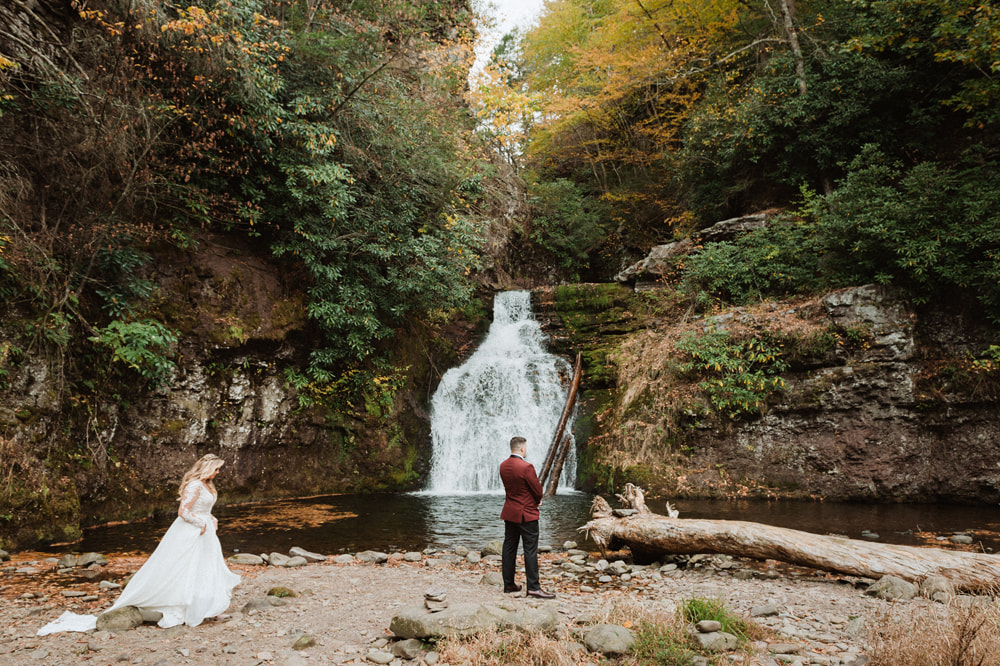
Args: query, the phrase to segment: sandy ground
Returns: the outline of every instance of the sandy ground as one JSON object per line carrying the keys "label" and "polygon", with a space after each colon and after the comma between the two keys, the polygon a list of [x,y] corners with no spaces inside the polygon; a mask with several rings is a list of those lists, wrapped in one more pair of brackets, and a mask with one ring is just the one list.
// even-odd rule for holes
{"label": "sandy ground", "polygon": [[[400,607],[422,604],[425,590],[443,587],[450,603],[479,602],[508,606],[549,604],[570,628],[576,619],[604,605],[626,600],[665,608],[690,597],[719,598],[741,615],[762,604],[773,603],[780,609],[779,615],[762,621],[783,640],[795,641],[817,657],[804,663],[848,663],[865,648],[856,618],[875,620],[891,610],[891,603],[866,597],[853,580],[802,570],[775,569],[775,563],[723,562],[716,566],[667,573],[638,572],[629,580],[600,584],[595,577],[572,578],[557,567],[567,559],[565,553],[542,554],[542,586],[557,593],[555,601],[539,601],[519,595],[503,595],[498,587],[481,583],[486,572],[499,570],[499,563],[485,560],[479,563],[405,562],[396,554],[385,564],[319,562],[295,569],[233,566],[244,578],[235,591],[228,620],[204,622],[201,626],[164,629],[148,624],[124,633],[67,633],[36,637],[36,630],[66,610],[96,614],[112,602],[118,591],[98,591],[99,579],[119,580],[142,564],[142,558],[113,558],[89,580],[55,574],[52,562],[15,556],[0,579],[0,664],[294,664],[365,663],[364,656],[380,638],[388,637],[390,620]],[[277,586],[288,587],[300,594],[283,606],[241,613],[242,606]],[[770,564],[770,578],[737,579],[733,572],[755,566],[759,573]],[[63,591],[79,591],[99,598],[87,603],[63,596]],[[313,637],[316,645],[296,651],[292,646],[303,633]],[[13,573],[12,568],[34,567],[38,572]],[[917,599],[910,604],[933,604]]]}

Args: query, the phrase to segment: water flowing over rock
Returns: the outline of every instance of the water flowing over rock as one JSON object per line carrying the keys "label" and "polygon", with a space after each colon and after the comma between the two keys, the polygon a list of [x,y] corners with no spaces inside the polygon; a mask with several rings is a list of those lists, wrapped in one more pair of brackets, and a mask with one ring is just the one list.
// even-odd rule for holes
{"label": "water flowing over rock", "polygon": [[[433,453],[428,491],[439,493],[501,491],[502,485],[496,468],[509,453],[508,442],[513,435],[526,437],[528,444],[528,460],[539,470],[558,423],[567,392],[562,382],[568,381],[571,368],[569,362],[546,351],[546,338],[532,314],[529,291],[497,293],[494,305],[494,320],[486,338],[473,355],[461,366],[446,373],[432,399],[431,414]],[[563,471],[563,485],[575,478],[575,457],[572,452]]]}

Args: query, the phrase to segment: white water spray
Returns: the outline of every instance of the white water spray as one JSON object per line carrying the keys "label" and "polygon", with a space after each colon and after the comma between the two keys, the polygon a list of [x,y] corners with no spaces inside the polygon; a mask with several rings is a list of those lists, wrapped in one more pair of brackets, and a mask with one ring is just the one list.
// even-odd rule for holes
{"label": "white water spray", "polygon": [[[430,477],[427,492],[438,494],[473,492],[497,492],[503,490],[497,467],[509,454],[509,441],[515,434],[527,439],[528,459],[539,473],[562,411],[569,389],[562,384],[573,374],[569,362],[544,351],[545,337],[532,315],[528,291],[497,293],[494,303],[494,319],[484,342],[464,364],[445,373],[431,401],[431,429],[433,452]],[[575,452],[572,446],[560,479],[560,489],[570,489],[575,478]],[[571,433],[572,417],[564,432]]]}

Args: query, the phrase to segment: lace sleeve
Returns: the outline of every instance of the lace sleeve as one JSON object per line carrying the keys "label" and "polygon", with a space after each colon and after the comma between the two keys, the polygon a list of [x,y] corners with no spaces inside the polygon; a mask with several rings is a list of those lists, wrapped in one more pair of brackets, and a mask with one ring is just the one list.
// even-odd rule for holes
{"label": "lace sleeve", "polygon": [[194,513],[193,507],[200,493],[202,485],[201,481],[192,481],[185,487],[181,497],[180,505],[178,511],[178,516],[187,522],[197,527],[202,528],[206,526],[206,521],[201,517]]}

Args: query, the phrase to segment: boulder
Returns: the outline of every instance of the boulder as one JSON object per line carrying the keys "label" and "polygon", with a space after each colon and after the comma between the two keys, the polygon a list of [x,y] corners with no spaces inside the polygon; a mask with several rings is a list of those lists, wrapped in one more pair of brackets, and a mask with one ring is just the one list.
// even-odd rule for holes
{"label": "boulder", "polygon": [[919,590],[920,594],[934,601],[942,603],[946,603],[955,596],[955,590],[951,580],[943,576],[929,576],[920,583]]}
{"label": "boulder", "polygon": [[101,565],[106,565],[107,561],[106,557],[99,553],[94,552],[90,552],[79,556],[76,566],[81,567],[86,567],[94,564]]}
{"label": "boulder", "polygon": [[73,568],[77,566],[79,559],[78,555],[70,554],[66,554],[61,557],[58,561],[57,566],[62,569]]}
{"label": "boulder", "polygon": [[355,555],[356,559],[365,563],[374,564],[384,563],[388,561],[388,555],[385,553],[369,550],[360,552]]}
{"label": "boulder", "polygon": [[509,612],[495,606],[470,603],[464,603],[455,605],[436,613],[431,613],[421,606],[413,606],[402,609],[392,618],[389,629],[396,636],[402,638],[460,637],[469,636],[484,630],[502,625],[509,622]]}
{"label": "boulder", "polygon": [[303,558],[308,562],[320,562],[328,560],[326,556],[308,551],[299,547],[294,547],[289,550],[289,555],[293,557],[299,557]]}
{"label": "boulder", "polygon": [[261,566],[265,564],[264,560],[260,556],[249,553],[238,553],[229,557],[228,561],[233,564],[242,565],[246,565]]}
{"label": "boulder", "polygon": [[694,235],[703,243],[728,242],[756,230],[766,227],[768,222],[768,215],[764,213],[758,213],[725,220],[718,222],[707,228],[701,230]]}
{"label": "boulder", "polygon": [[156,610],[144,608],[139,608],[143,623],[147,623],[154,624],[159,622],[163,616],[162,612]]}
{"label": "boulder", "polygon": [[139,609],[133,606],[126,606],[102,614],[97,619],[96,627],[98,631],[121,632],[129,630],[139,626],[143,623],[143,616]]}
{"label": "boulder", "polygon": [[598,652],[602,654],[624,654],[630,651],[635,643],[634,633],[629,629],[621,626],[608,624],[598,624],[589,629],[584,635],[584,643],[591,652]]}
{"label": "boulder", "polygon": [[717,631],[708,633],[695,633],[695,638],[702,649],[712,652],[720,652],[734,650],[739,647],[739,642],[737,637],[726,632]]}
{"label": "boulder", "polygon": [[909,600],[914,598],[918,592],[917,586],[902,579],[891,575],[888,575],[881,578],[870,586],[865,592],[866,595],[880,598],[891,601],[900,600]]}
{"label": "boulder", "polygon": [[281,553],[273,552],[268,555],[268,561],[270,565],[277,567],[285,567],[292,558]]}
{"label": "boulder", "polygon": [[779,615],[779,609],[774,603],[768,602],[751,608],[750,615],[752,617],[767,617]]}
{"label": "boulder", "polygon": [[534,633],[538,632],[549,633],[554,632],[558,625],[558,618],[554,612],[547,608],[527,608],[510,612],[504,626],[518,629],[526,633]]}
{"label": "boulder", "polygon": [[337,556],[333,558],[334,563],[341,564],[347,564],[351,563],[355,561],[354,555],[350,554],[343,554]]}
{"label": "boulder", "polygon": [[503,542],[499,540],[495,540],[486,544],[481,550],[481,555],[484,557],[492,555],[501,556],[502,552]]}
{"label": "boulder", "polygon": [[422,641],[414,638],[394,642],[391,646],[390,650],[392,655],[396,657],[408,660],[413,660],[420,656],[422,649]]}
{"label": "boulder", "polygon": [[500,572],[491,571],[486,573],[485,573],[480,582],[480,584],[484,585],[503,586],[503,578]]}
{"label": "boulder", "polygon": [[722,627],[720,622],[713,620],[701,620],[696,625],[696,630],[701,633],[709,633],[721,631]]}
{"label": "boulder", "polygon": [[670,274],[677,269],[678,259],[694,251],[696,246],[689,238],[678,241],[656,246],[651,249],[645,258],[623,270],[614,277],[615,281],[623,283],[644,279],[656,279]]}
{"label": "boulder", "polygon": [[421,552],[415,551],[405,552],[402,558],[404,561],[411,562],[419,562],[424,558]]}

